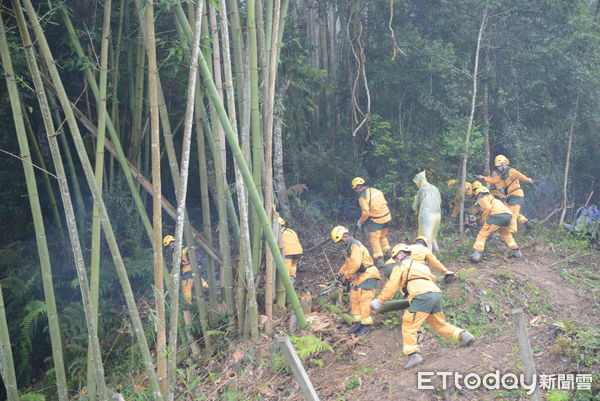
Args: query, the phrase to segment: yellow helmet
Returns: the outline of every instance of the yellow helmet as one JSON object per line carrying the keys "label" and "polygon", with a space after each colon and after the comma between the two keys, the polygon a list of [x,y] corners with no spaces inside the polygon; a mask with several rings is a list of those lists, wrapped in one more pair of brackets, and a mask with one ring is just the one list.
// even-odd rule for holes
{"label": "yellow helmet", "polygon": [[351,181],[352,189],[355,189],[357,186],[365,184],[366,181],[361,177],[356,177]]}
{"label": "yellow helmet", "polygon": [[285,220],[281,217],[279,217],[279,222],[280,226],[284,226],[285,224]]}
{"label": "yellow helmet", "polygon": [[473,190],[474,190],[479,187],[481,187],[484,185],[479,181],[473,181],[473,183],[471,185]]}
{"label": "yellow helmet", "polygon": [[476,196],[482,193],[489,193],[489,189],[487,187],[483,186],[479,187],[477,187],[474,191]]}
{"label": "yellow helmet", "polygon": [[494,160],[494,162],[495,166],[499,166],[503,164],[504,162],[506,165],[510,165],[510,161],[509,160],[506,156],[502,155],[497,155]]}
{"label": "yellow helmet", "polygon": [[409,253],[411,252],[409,247],[408,245],[403,243],[399,243],[392,248],[391,253],[391,257],[396,257],[400,251],[407,252],[405,253]]}
{"label": "yellow helmet", "polygon": [[175,237],[171,235],[168,235],[163,238],[163,244],[165,247],[169,245],[171,242],[175,241]]}
{"label": "yellow helmet", "polygon": [[415,242],[420,240],[424,242],[426,246],[429,246],[429,240],[423,235],[416,237],[414,241]]}
{"label": "yellow helmet", "polygon": [[447,181],[447,187],[450,188],[459,181],[456,179],[451,179]]}
{"label": "yellow helmet", "polygon": [[337,226],[332,229],[331,234],[332,241],[336,243],[339,242],[342,238],[344,234],[348,233],[348,229],[343,226]]}

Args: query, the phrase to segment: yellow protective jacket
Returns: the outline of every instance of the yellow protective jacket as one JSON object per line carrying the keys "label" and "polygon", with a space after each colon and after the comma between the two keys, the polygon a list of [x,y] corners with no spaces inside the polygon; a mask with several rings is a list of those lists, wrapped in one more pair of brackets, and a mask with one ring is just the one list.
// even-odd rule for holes
{"label": "yellow protective jacket", "polygon": [[433,253],[429,248],[419,244],[414,244],[409,246],[410,250],[411,250],[410,257],[413,261],[424,264],[428,263],[431,266],[437,269],[443,273],[443,274],[447,274],[448,270],[439,260]]}
{"label": "yellow protective jacket", "polygon": [[391,220],[391,216],[384,194],[380,191],[374,188],[364,188],[359,195],[359,203],[361,210],[361,215],[358,222],[364,223],[370,219],[375,223],[379,224],[383,224]]}
{"label": "yellow protective jacket", "polygon": [[362,267],[366,269],[372,267],[374,263],[367,248],[359,241],[351,237],[348,242],[343,252],[345,259],[344,263],[339,270],[339,273],[343,273],[346,279],[351,279],[354,274]]}
{"label": "yellow protective jacket", "polygon": [[294,255],[300,255],[303,253],[303,249],[296,232],[288,228],[283,228],[282,233],[280,245],[283,250],[283,256]]}
{"label": "yellow protective jacket", "polygon": [[[192,267],[189,261],[188,256],[188,248],[184,247],[182,250],[181,259],[181,279],[184,280],[192,279]],[[208,288],[208,284],[203,277],[200,277],[201,283],[203,288]]]}
{"label": "yellow protective jacket", "polygon": [[507,166],[503,171],[495,170],[490,177],[484,177],[483,179],[487,182],[495,185],[495,189],[500,195],[500,197],[507,198],[511,196],[524,197],[524,193],[519,182],[524,181],[529,182],[531,178],[529,178],[517,170],[509,166]]}
{"label": "yellow protective jacket", "polygon": [[435,277],[427,266],[421,263],[414,261],[407,257],[394,265],[390,278],[387,282],[382,291],[378,297],[378,301],[382,303],[391,299],[398,290],[406,286],[408,294],[407,298],[410,302],[415,296],[429,292],[442,292],[435,283]]}
{"label": "yellow protective jacket", "polygon": [[502,214],[506,213],[512,215],[510,210],[503,202],[498,199],[495,199],[493,195],[490,194],[479,197],[477,201],[482,210],[482,220],[485,224],[489,217],[493,215]]}

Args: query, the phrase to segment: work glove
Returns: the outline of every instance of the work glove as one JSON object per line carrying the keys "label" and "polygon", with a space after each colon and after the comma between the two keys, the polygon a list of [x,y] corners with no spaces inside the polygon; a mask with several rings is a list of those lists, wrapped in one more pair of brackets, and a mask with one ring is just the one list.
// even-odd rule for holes
{"label": "work glove", "polygon": [[362,225],[363,224],[359,221],[358,220],[356,224],[359,229],[361,229]]}
{"label": "work glove", "polygon": [[454,272],[448,271],[445,275],[443,280],[444,282],[444,283],[448,284],[452,282],[456,279]]}
{"label": "work glove", "polygon": [[371,302],[371,307],[373,310],[377,310],[381,308],[382,304],[383,303],[379,302],[377,298],[374,298]]}

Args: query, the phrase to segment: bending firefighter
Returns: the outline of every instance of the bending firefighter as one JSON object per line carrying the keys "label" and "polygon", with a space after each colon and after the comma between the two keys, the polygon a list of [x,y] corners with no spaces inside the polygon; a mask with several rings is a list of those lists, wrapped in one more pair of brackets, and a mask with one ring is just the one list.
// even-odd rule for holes
{"label": "bending firefighter", "polygon": [[510,160],[503,155],[497,155],[494,160],[495,170],[490,177],[479,175],[477,177],[495,186],[494,194],[500,199],[505,202],[513,215],[511,221],[509,228],[512,233],[517,232],[517,223],[524,224],[527,228],[532,224],[519,212],[524,201],[524,194],[519,181],[533,183],[533,180],[510,166]]}
{"label": "bending firefighter", "polygon": [[284,219],[280,217],[279,222],[282,229],[282,233],[280,245],[284,258],[284,263],[291,281],[293,285],[295,283],[297,264],[303,253],[303,249],[296,232],[289,228],[285,227],[286,223]]}
{"label": "bending firefighter", "polygon": [[376,261],[377,266],[382,266],[384,262],[384,254],[391,249],[387,237],[391,215],[385,198],[382,192],[376,189],[365,186],[365,181],[362,177],[357,177],[352,180],[352,187],[359,195],[359,203],[361,210],[361,215],[357,222],[357,227],[361,228],[364,223],[370,220],[369,231],[370,242],[373,253],[373,257]]}
{"label": "bending firefighter", "polygon": [[513,250],[513,257],[523,257],[520,250],[510,231],[509,226],[513,217],[510,210],[506,205],[489,193],[488,187],[480,186],[475,189],[475,194],[477,197],[477,202],[482,210],[482,216],[483,224],[477,236],[473,246],[474,252],[469,258],[476,263],[480,261],[484,250],[486,241],[490,234],[497,230],[509,248]]}
{"label": "bending firefighter", "polygon": [[343,283],[351,282],[350,300],[351,302],[351,314],[353,318],[354,326],[346,333],[358,336],[366,334],[369,330],[369,326],[373,324],[373,320],[371,316],[371,302],[375,295],[375,289],[377,285],[377,280],[381,279],[379,271],[373,264],[373,260],[370,255],[368,249],[361,243],[349,235],[348,229],[342,226],[337,226],[332,230],[331,235],[333,242],[345,245],[343,253],[346,260],[337,273]]}
{"label": "bending firefighter", "polygon": [[402,293],[410,302],[409,308],[404,311],[402,325],[403,353],[409,357],[403,368],[408,369],[420,364],[423,360],[419,353],[420,348],[417,342],[419,329],[425,321],[434,331],[443,337],[459,341],[462,346],[470,346],[476,338],[467,331],[452,325],[447,322],[442,311],[442,298],[440,288],[434,283],[435,277],[427,266],[410,259],[411,249],[407,244],[398,244],[392,250],[392,256],[395,261],[390,279],[386,284],[378,298],[373,299],[371,306],[376,310],[380,308],[384,302],[391,299],[400,288]]}
{"label": "bending firefighter", "polygon": [[[192,304],[193,275],[191,263],[189,262],[188,255],[188,247],[183,247],[181,255],[181,263],[180,268],[182,289],[184,300],[187,304]],[[175,237],[171,235],[168,235],[163,238],[163,245],[166,247],[169,258],[172,259],[175,245]],[[205,280],[201,276],[202,287],[206,289],[208,285]],[[199,262],[199,268],[200,266],[200,260]]]}
{"label": "bending firefighter", "polygon": [[[459,181],[455,179],[450,179],[447,183],[448,188],[451,189],[456,190],[456,193],[453,199],[449,202],[449,207],[451,211],[450,217],[454,219],[457,217],[460,212],[461,196]],[[468,182],[465,182],[465,201],[472,196],[472,184]]]}
{"label": "bending firefighter", "polygon": [[418,236],[415,240],[413,245],[409,245],[410,253],[410,259],[421,264],[427,264],[430,266],[435,268],[440,271],[445,275],[444,280],[446,282],[450,282],[455,279],[455,275],[444,266],[429,248],[429,242],[425,236]]}

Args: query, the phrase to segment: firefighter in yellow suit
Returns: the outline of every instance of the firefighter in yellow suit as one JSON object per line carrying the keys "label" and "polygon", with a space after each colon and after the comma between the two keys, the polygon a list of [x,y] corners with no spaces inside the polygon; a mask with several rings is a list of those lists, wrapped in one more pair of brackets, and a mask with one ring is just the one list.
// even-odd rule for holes
{"label": "firefighter in yellow suit", "polygon": [[[449,189],[454,189],[456,186],[456,193],[454,197],[450,202],[449,206],[451,210],[450,217],[454,219],[457,217],[460,211],[461,196],[460,185],[456,185],[460,182],[456,179],[448,180],[447,185]],[[472,184],[468,182],[465,182],[465,200],[472,196]]]}
{"label": "firefighter in yellow suit", "polygon": [[511,167],[509,159],[503,155],[496,155],[494,162],[496,170],[489,177],[478,175],[477,178],[484,180],[489,183],[494,185],[498,195],[507,205],[513,216],[509,228],[512,233],[517,232],[517,222],[522,223],[527,226],[531,225],[528,221],[520,212],[524,199],[524,194],[519,181],[533,183],[533,179],[526,176],[517,170]]}
{"label": "firefighter in yellow suit", "polygon": [[404,311],[402,325],[403,353],[409,357],[403,368],[408,369],[420,364],[423,360],[419,353],[420,349],[417,341],[419,328],[425,321],[440,336],[460,342],[462,346],[469,346],[474,342],[475,338],[472,334],[465,330],[448,323],[442,311],[442,300],[441,291],[435,283],[435,277],[427,266],[411,259],[411,248],[405,244],[397,244],[392,250],[392,256],[395,261],[391,276],[379,296],[372,301],[371,305],[373,309],[378,310],[384,302],[391,299],[397,291],[401,290],[403,294],[410,302],[409,308]]}
{"label": "firefighter in yellow suit", "polygon": [[363,224],[370,220],[369,231],[370,242],[374,258],[378,267],[382,266],[384,262],[384,253],[390,251],[390,246],[387,236],[391,219],[390,211],[383,193],[375,188],[366,187],[364,178],[357,177],[352,180],[351,186],[359,195],[359,203],[361,210],[361,215],[357,222],[357,227],[361,228]]}
{"label": "firefighter in yellow suit", "polygon": [[477,197],[477,202],[481,208],[483,213],[482,218],[483,224],[477,236],[473,246],[474,252],[469,258],[476,263],[480,261],[484,250],[486,241],[490,234],[497,230],[509,248],[513,250],[512,256],[518,258],[523,257],[520,250],[510,231],[509,226],[513,217],[509,208],[502,202],[491,195],[488,188],[482,186],[475,189],[475,193]]}
{"label": "firefighter in yellow suit", "polygon": [[359,336],[369,333],[369,327],[373,324],[373,320],[371,316],[371,301],[375,295],[375,289],[377,285],[377,281],[381,278],[379,271],[373,264],[373,260],[370,255],[368,249],[360,242],[349,235],[348,229],[342,226],[337,226],[332,229],[331,235],[333,242],[344,245],[344,252],[345,262],[338,271],[341,281],[345,283],[351,282],[350,300],[351,302],[351,314],[353,318],[354,325],[347,333]]}
{"label": "firefighter in yellow suit", "polygon": [[297,264],[303,253],[303,249],[297,234],[294,230],[285,227],[286,223],[284,219],[280,217],[279,221],[282,231],[280,246],[284,257],[284,263],[292,283],[293,284],[295,283]]}
{"label": "firefighter in yellow suit", "polygon": [[[193,277],[191,264],[188,258],[188,247],[183,247],[181,255],[181,265],[180,269],[181,276],[180,280],[181,282],[184,301],[188,304],[192,304]],[[175,241],[175,237],[171,235],[168,235],[163,238],[163,243],[171,257],[174,250]],[[205,280],[201,277],[202,288],[208,288],[208,285]]]}

